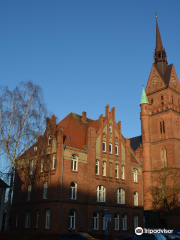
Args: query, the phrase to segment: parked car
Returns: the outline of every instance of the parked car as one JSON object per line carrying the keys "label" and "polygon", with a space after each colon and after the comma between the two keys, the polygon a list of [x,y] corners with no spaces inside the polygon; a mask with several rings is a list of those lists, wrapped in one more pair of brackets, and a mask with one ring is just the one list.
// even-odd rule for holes
{"label": "parked car", "polygon": [[61,240],[71,240],[69,239],[78,240],[86,240],[84,239],[89,240],[87,239],[91,240],[89,239],[94,240],[98,240],[94,238],[87,233],[81,232],[72,232],[70,233],[65,233],[61,236]]}
{"label": "parked car", "polygon": [[133,238],[133,240],[166,240],[166,237],[159,233],[154,234],[150,234],[144,233],[141,235],[137,235],[135,234]]}
{"label": "parked car", "polygon": [[180,236],[177,235],[173,233],[174,234],[168,233],[163,233],[163,234],[166,238],[168,240],[173,240],[171,239],[176,240],[180,240]]}

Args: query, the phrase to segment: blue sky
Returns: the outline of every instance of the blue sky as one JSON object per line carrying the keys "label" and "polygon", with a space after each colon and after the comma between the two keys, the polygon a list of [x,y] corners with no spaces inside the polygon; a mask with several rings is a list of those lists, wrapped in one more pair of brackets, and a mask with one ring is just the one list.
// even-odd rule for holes
{"label": "blue sky", "polygon": [[180,36],[179,26],[180,22],[180,0],[170,1],[122,0],[25,0],[0,0],[0,85],[7,85],[12,89],[22,81],[31,80],[42,87],[48,110],[56,115],[60,121],[71,112],[79,114],[86,110],[88,118],[97,119],[100,114],[105,114],[105,106],[116,107],[116,121],[122,121],[122,134],[127,138],[141,135],[140,114],[140,102],[143,84],[146,86],[153,62],[153,55],[155,47],[155,12],[158,12],[158,21],[163,44],[166,50],[169,64],[173,62],[177,75],[180,76],[180,46],[179,42]]}

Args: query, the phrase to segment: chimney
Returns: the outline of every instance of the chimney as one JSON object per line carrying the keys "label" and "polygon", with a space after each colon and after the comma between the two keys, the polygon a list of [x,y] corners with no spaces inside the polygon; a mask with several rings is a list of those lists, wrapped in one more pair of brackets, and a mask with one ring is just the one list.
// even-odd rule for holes
{"label": "chimney", "polygon": [[82,118],[84,122],[87,122],[86,112],[83,111],[82,114]]}

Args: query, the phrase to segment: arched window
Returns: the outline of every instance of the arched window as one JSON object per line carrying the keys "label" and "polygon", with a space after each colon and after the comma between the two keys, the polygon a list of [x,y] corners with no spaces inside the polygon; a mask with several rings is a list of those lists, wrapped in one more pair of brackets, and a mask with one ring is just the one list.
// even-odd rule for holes
{"label": "arched window", "polygon": [[30,184],[28,187],[28,194],[27,201],[30,201],[31,197],[31,190],[32,188]]}
{"label": "arched window", "polygon": [[97,175],[99,175],[99,160],[96,160],[95,173]]}
{"label": "arched window", "polygon": [[138,206],[138,192],[135,191],[134,194],[134,206]]}
{"label": "arched window", "polygon": [[96,212],[94,212],[93,215],[93,230],[98,230],[99,228],[99,214]]}
{"label": "arched window", "polygon": [[78,163],[78,157],[76,155],[72,155],[72,171],[77,171]]}
{"label": "arched window", "polygon": [[117,188],[117,203],[120,204],[125,204],[125,191],[123,189],[119,188],[118,190]]}
{"label": "arched window", "polygon": [[51,144],[51,135],[49,135],[48,140],[48,146],[52,145]]}
{"label": "arched window", "polygon": [[105,187],[100,185],[97,187],[97,202],[105,202],[106,200],[106,199],[105,196],[106,198],[105,193],[106,195],[105,191]]}
{"label": "arched window", "polygon": [[53,157],[53,169],[55,169],[56,165],[56,154],[54,154]]}
{"label": "arched window", "polygon": [[45,228],[48,229],[50,228],[50,210],[46,210],[46,217]]}
{"label": "arched window", "polygon": [[102,228],[103,226],[102,230],[105,230],[107,226],[106,215],[107,214],[103,214],[102,217],[102,222],[103,223],[102,226],[103,224]]}
{"label": "arched window", "polygon": [[69,214],[69,228],[71,229],[75,229],[75,212],[74,211],[70,211]]}
{"label": "arched window", "polygon": [[122,166],[121,169],[121,177],[124,181],[125,177],[125,166]]}
{"label": "arched window", "polygon": [[114,226],[115,224],[114,230],[119,230],[119,214],[115,213],[114,216]]}
{"label": "arched window", "polygon": [[127,230],[127,216],[128,215],[124,214],[122,216],[122,230]]}
{"label": "arched window", "polygon": [[106,162],[103,162],[102,169],[102,175],[105,176],[106,176]]}
{"label": "arched window", "polygon": [[138,226],[138,215],[135,215],[134,218],[134,228],[135,230]]}
{"label": "arched window", "polygon": [[44,182],[44,186],[43,199],[47,199],[47,195],[48,187],[48,182]]}
{"label": "arched window", "polygon": [[110,123],[109,128],[109,132],[112,133],[112,125]]}
{"label": "arched window", "polygon": [[133,169],[133,178],[134,182],[137,182],[137,169]]}
{"label": "arched window", "polygon": [[71,182],[71,188],[70,195],[70,199],[76,200],[77,198],[77,184],[75,182]]}
{"label": "arched window", "polygon": [[120,165],[116,164],[115,169],[115,178],[119,178],[119,166]]}
{"label": "arched window", "polygon": [[161,150],[161,156],[162,164],[162,168],[167,167],[167,152],[165,147],[164,146]]}

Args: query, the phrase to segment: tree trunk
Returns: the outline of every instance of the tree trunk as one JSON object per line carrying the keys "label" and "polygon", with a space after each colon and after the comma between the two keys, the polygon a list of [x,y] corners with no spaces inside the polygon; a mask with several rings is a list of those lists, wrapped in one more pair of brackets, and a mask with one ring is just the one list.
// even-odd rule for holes
{"label": "tree trunk", "polygon": [[6,208],[6,212],[5,225],[5,231],[9,231],[10,230],[9,221],[10,217],[11,203],[11,199],[13,188],[13,181],[14,167],[13,168],[12,166],[11,171],[10,186],[8,195],[8,199]]}

